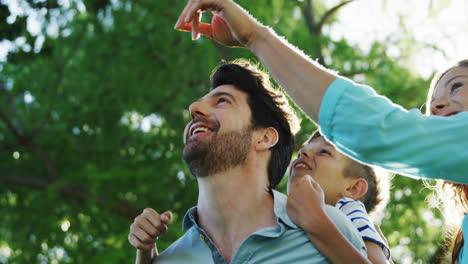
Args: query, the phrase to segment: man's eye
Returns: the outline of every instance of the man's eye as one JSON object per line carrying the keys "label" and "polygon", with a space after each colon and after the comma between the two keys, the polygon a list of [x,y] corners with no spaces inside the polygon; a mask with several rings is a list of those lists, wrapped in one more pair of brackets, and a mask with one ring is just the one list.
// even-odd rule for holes
{"label": "man's eye", "polygon": [[218,104],[226,102],[230,102],[228,100],[222,97],[220,97],[217,101]]}
{"label": "man's eye", "polygon": [[458,89],[459,88],[463,86],[463,83],[457,82],[458,83],[454,83],[451,87],[451,91],[452,93]]}

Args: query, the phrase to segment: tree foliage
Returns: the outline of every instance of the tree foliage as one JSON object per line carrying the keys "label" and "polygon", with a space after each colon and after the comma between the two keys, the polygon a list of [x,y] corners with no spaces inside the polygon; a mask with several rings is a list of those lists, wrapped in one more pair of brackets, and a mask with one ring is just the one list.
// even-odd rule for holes
{"label": "tree foliage", "polygon": [[[221,61],[243,57],[255,59],[250,52],[240,49],[227,49],[204,37],[193,43],[188,35],[172,29],[185,2],[139,0],[53,1],[24,0],[18,1],[27,12],[15,14],[5,2],[0,1],[0,41],[10,41],[14,44],[6,60],[0,64],[0,213],[2,217],[0,228],[0,263],[127,263],[133,261],[135,251],[126,240],[132,219],[146,207],[151,207],[158,211],[172,210],[175,217],[168,234],[159,240],[158,245],[162,250],[182,234],[181,221],[187,209],[196,204],[197,184],[181,159],[182,133],[189,116],[187,109],[190,103],[208,90],[210,72]],[[330,9],[324,1],[240,0],[240,4],[261,21],[270,26],[313,57],[344,75],[370,85],[407,108],[418,107],[423,103],[429,81],[421,78],[404,65],[410,55],[403,52],[398,58],[387,56],[388,45],[402,46],[398,39],[374,43],[368,53],[348,43],[346,39],[332,40],[323,29],[337,21],[338,11],[354,1],[337,1]],[[428,262],[439,253],[439,244],[442,238],[440,214],[424,201],[430,192],[418,181],[398,176],[394,178],[391,201],[382,220],[382,231],[387,234],[395,263]],[[316,127],[297,109],[303,120],[297,141],[299,146]],[[28,18],[38,15],[40,31],[28,30]],[[285,179],[278,188],[285,192]]]}

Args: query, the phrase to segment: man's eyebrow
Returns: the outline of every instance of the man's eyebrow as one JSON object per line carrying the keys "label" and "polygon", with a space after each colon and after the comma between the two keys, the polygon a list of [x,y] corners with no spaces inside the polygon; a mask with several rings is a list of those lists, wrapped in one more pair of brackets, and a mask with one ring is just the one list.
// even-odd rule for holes
{"label": "man's eyebrow", "polygon": [[223,92],[219,91],[221,92],[216,92],[210,95],[209,97],[217,97],[226,96],[228,97],[235,102],[236,100],[234,96],[230,93],[226,92]]}
{"label": "man's eyebrow", "polygon": [[457,78],[462,77],[468,77],[464,75],[458,75],[448,80],[445,84],[446,87],[451,81],[452,81]]}
{"label": "man's eyebrow", "polygon": [[227,96],[232,100],[235,102],[236,102],[236,100],[234,96],[230,93],[226,92],[215,92],[215,93],[208,95],[206,95],[196,101],[197,102],[199,102],[211,97],[214,97]]}

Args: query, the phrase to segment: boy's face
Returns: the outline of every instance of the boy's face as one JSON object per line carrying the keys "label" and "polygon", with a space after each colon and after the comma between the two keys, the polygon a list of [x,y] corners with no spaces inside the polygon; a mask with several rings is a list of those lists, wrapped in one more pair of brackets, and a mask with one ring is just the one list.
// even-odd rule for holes
{"label": "boy's face", "polygon": [[295,177],[300,177],[305,175],[309,175],[319,183],[325,194],[325,203],[331,205],[335,205],[338,200],[343,197],[349,182],[352,178],[345,178],[344,171],[350,162],[350,159],[338,151],[322,137],[318,137],[313,139],[306,145],[300,149],[296,160],[294,160],[290,166],[288,184],[288,193],[289,191],[289,180]]}

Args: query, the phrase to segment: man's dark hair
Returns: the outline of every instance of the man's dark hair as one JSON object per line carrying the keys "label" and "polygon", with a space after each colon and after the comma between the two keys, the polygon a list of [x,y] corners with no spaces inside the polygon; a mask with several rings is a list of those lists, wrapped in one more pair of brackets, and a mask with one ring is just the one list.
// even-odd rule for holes
{"label": "man's dark hair", "polygon": [[300,125],[294,112],[288,103],[286,96],[281,92],[272,88],[268,74],[259,69],[257,66],[244,59],[240,59],[232,62],[225,62],[214,70],[211,79],[211,90],[222,85],[231,85],[248,94],[247,101],[252,114],[251,124],[253,129],[260,128],[272,127],[276,129],[279,135],[279,139],[276,145],[271,148],[271,157],[268,166],[269,188],[274,189],[283,177],[291,159],[294,149],[294,135]]}

